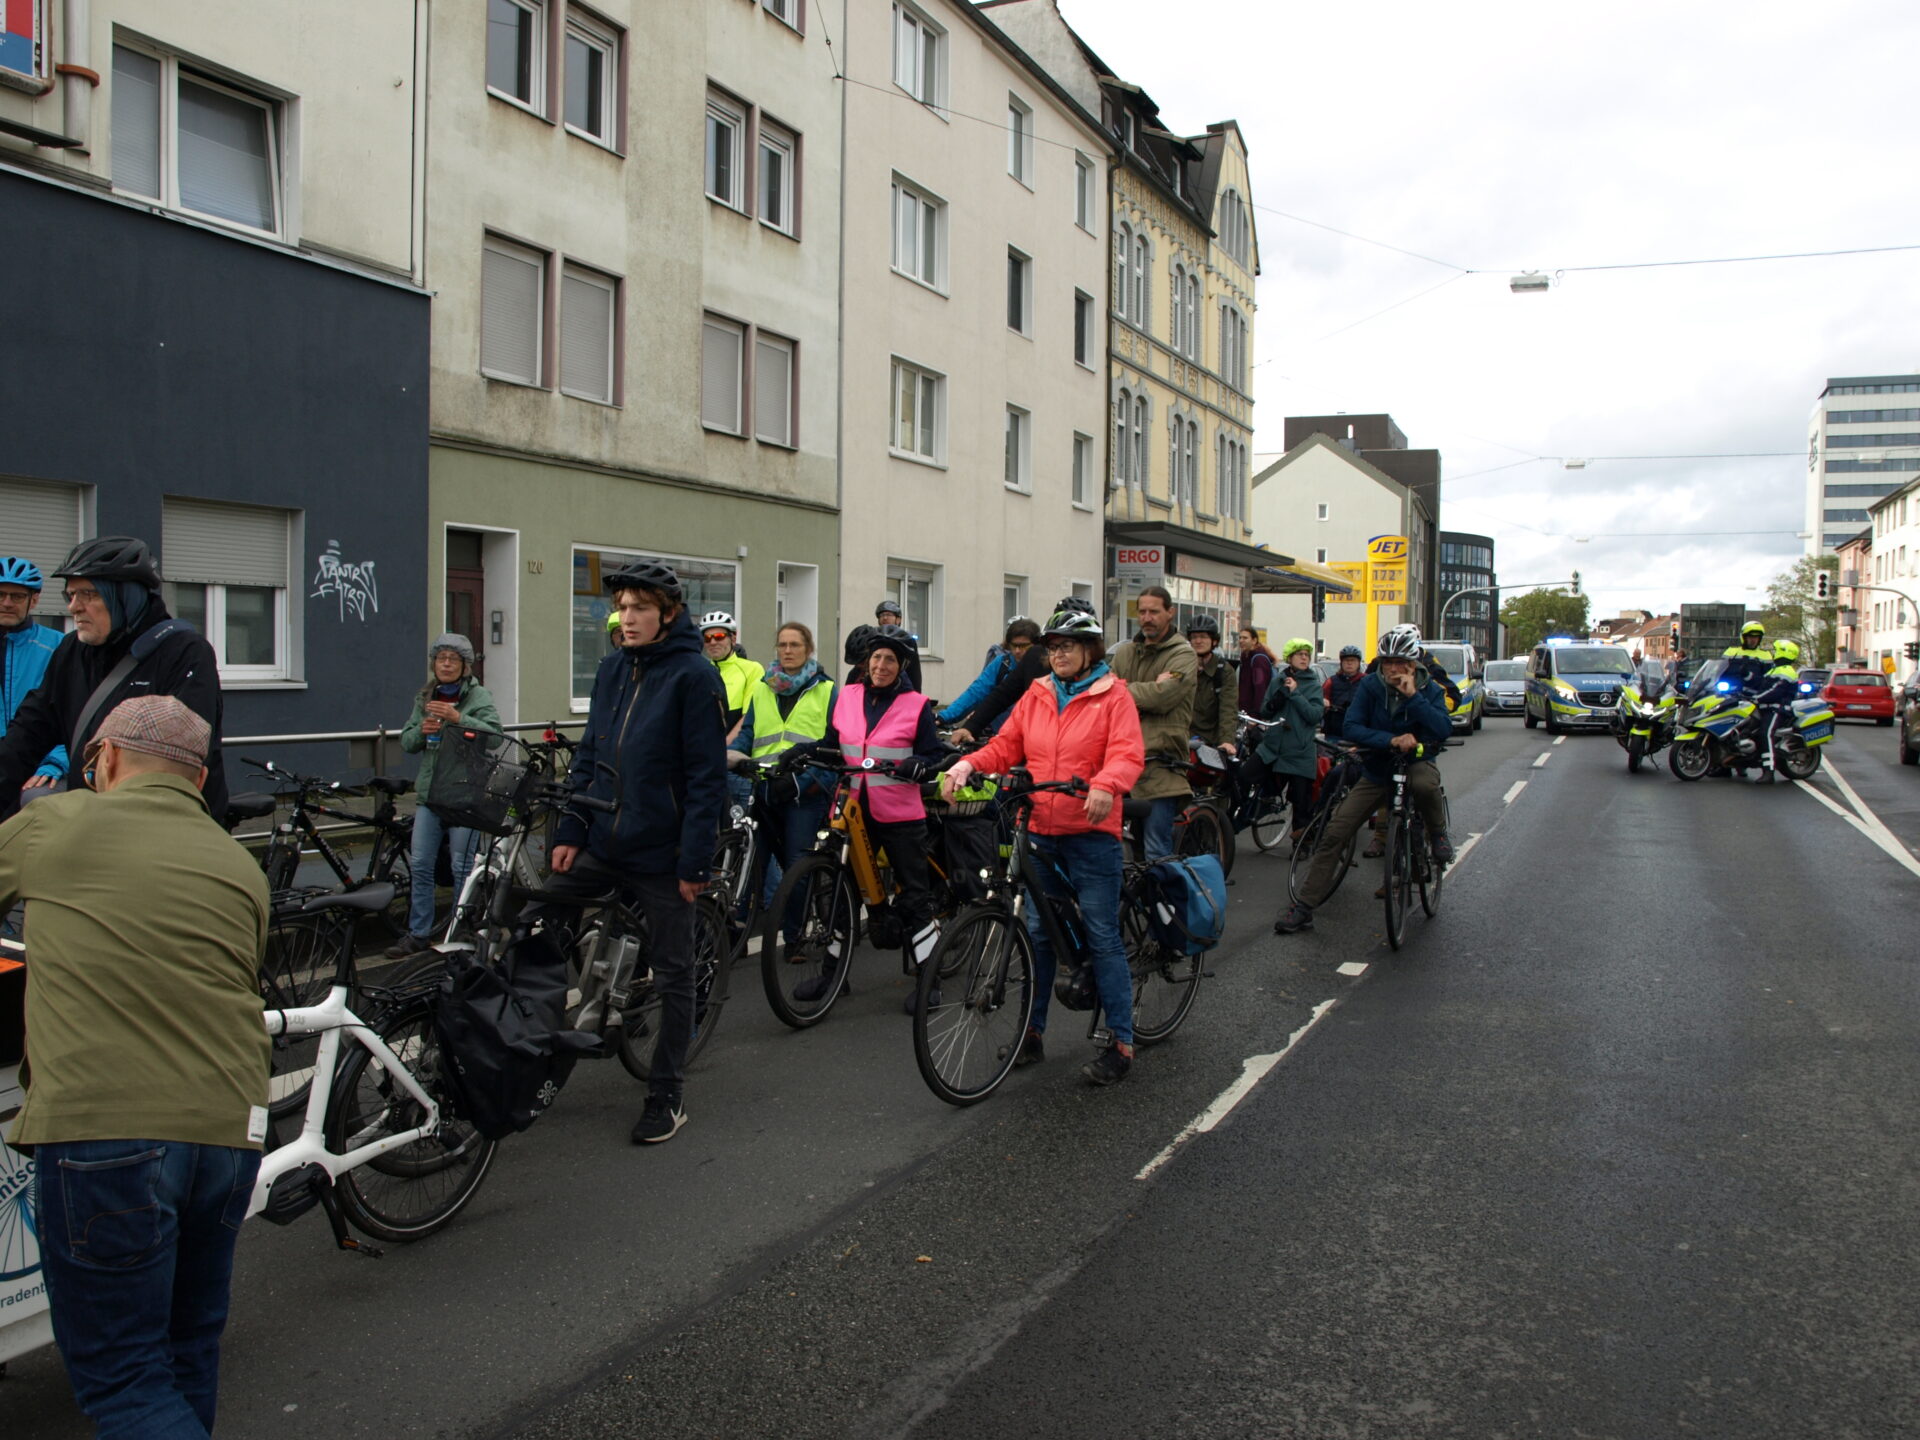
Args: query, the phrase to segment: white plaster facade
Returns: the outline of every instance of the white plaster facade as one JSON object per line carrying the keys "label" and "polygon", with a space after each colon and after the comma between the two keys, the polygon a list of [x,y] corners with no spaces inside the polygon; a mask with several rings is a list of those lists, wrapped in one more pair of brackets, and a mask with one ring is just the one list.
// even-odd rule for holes
{"label": "white plaster facade", "polygon": [[[972,680],[1011,608],[1039,617],[1066,592],[1095,595],[1102,575],[1101,514],[1106,464],[1107,150],[1095,121],[1053,87],[967,4],[925,0],[907,5],[869,1],[849,14],[843,47],[846,105],[843,434],[842,625],[869,624],[877,601],[908,586],[908,624],[922,635],[926,690],[949,699]],[[933,208],[938,243],[928,282],[895,268],[896,180]],[[925,455],[917,415],[901,446],[894,398],[895,360],[917,368],[934,383],[934,423]],[[936,50],[935,104],[924,103],[895,81],[901,26]],[[1010,249],[1027,263],[1023,330],[1009,325]],[[1023,411],[1015,473],[1024,488],[1008,486],[1008,407]],[[1017,149],[1009,128],[1011,106],[1024,107],[1031,139]],[[1082,165],[1091,167],[1092,203],[1076,205]],[[1076,359],[1076,295],[1083,298],[1083,363]]]}
{"label": "white plaster facade", "polygon": [[1904,684],[1916,671],[1916,662],[1906,657],[1905,646],[1920,639],[1920,607],[1904,597],[1920,602],[1920,480],[1911,480],[1899,490],[1874,504],[1871,509],[1871,582],[1886,589],[1861,589],[1857,594],[1863,620],[1868,621],[1865,659],[1870,668],[1879,669],[1891,658],[1897,683]]}

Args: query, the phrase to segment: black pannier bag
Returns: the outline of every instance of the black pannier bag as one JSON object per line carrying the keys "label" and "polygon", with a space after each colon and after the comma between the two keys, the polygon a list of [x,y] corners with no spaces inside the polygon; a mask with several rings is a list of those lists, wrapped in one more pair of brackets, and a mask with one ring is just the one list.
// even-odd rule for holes
{"label": "black pannier bag", "polygon": [[524,792],[534,779],[522,744],[508,735],[482,729],[446,727],[434,753],[433,770],[421,801],[448,825],[476,829],[493,835],[505,835],[513,829],[513,812],[523,804]]}

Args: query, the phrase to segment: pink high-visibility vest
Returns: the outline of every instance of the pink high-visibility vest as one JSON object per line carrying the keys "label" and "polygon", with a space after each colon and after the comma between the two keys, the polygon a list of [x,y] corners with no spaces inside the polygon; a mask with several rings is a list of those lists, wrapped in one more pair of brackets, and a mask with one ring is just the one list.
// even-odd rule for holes
{"label": "pink high-visibility vest", "polygon": [[[833,720],[845,763],[855,767],[862,759],[897,761],[910,757],[921,710],[930,702],[920,693],[906,690],[898,694],[870,733],[865,710],[866,685],[853,684],[840,687],[834,703]],[[919,784],[895,777],[869,774],[858,778],[857,783],[865,788],[863,802],[871,819],[885,823],[924,820],[926,813]]]}

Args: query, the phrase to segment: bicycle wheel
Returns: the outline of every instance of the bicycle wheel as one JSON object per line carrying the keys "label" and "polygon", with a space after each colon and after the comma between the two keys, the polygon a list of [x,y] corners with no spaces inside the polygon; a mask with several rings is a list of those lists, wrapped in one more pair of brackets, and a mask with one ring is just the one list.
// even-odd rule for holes
{"label": "bicycle wheel", "polygon": [[1178,954],[1166,948],[1152,935],[1145,901],[1130,889],[1123,891],[1120,920],[1122,935],[1133,983],[1134,1038],[1140,1045],[1153,1045],[1168,1038],[1185,1019],[1194,1002],[1202,970],[1202,956]]}
{"label": "bicycle wheel", "polygon": [[953,1106],[971,1105],[989,1096],[1010,1072],[1025,1036],[1031,1015],[1033,960],[1025,925],[999,904],[983,903],[969,907],[946,929],[930,962],[921,968],[913,1029],[915,1058],[925,1082],[935,1095]]}
{"label": "bicycle wheel", "polygon": [[[340,1175],[335,1186],[348,1220],[375,1239],[399,1242],[421,1239],[444,1227],[473,1197],[491,1165],[497,1142],[481,1138],[469,1124],[449,1114],[441,1051],[433,1023],[432,1001],[423,999],[399,1007],[376,1019],[371,1027],[411,1072],[419,1085],[442,1108],[436,1131]],[[341,1070],[325,1126],[329,1148],[336,1154],[421,1125],[425,1111],[373,1052],[355,1043]]]}
{"label": "bicycle wheel", "polygon": [[260,864],[267,877],[270,891],[280,891],[293,887],[300,859],[300,848],[296,838],[285,836],[276,831],[261,856]]}
{"label": "bicycle wheel", "polygon": [[1429,843],[1424,832],[1424,827],[1420,827],[1416,839],[1414,860],[1416,881],[1423,911],[1430,918],[1439,911],[1444,878],[1444,868],[1434,860]]}
{"label": "bicycle wheel", "polygon": [[1232,839],[1230,830],[1223,824],[1218,810],[1210,801],[1200,800],[1188,805],[1180,816],[1176,829],[1175,854],[1184,858],[1211,854],[1220,860],[1224,871],[1230,871],[1232,862]]}
{"label": "bicycle wheel", "polygon": [[[732,953],[722,898],[704,896],[696,903],[693,930],[695,1028],[683,1063],[689,1066],[704,1051],[719,1023],[728,992]],[[622,1064],[633,1077],[643,1082],[651,1080],[654,1054],[663,1031],[662,995],[650,984],[645,999],[623,1017],[622,1037],[618,1051]]]}
{"label": "bicycle wheel", "polygon": [[1283,842],[1289,831],[1289,808],[1284,797],[1264,791],[1254,799],[1254,815],[1249,827],[1256,847],[1263,852],[1270,852]]}
{"label": "bicycle wheel", "polygon": [[1412,838],[1406,819],[1398,815],[1390,817],[1386,846],[1384,899],[1385,903],[1387,936],[1391,948],[1396,951],[1401,948],[1412,899],[1413,865]]}
{"label": "bicycle wheel", "polygon": [[[858,903],[850,873],[832,853],[814,853],[802,858],[786,871],[765,918],[762,936],[761,963],[764,990],[775,1015],[792,1028],[808,1028],[825,1018],[843,987],[857,940]],[[792,939],[786,934],[790,903],[795,911]]]}
{"label": "bicycle wheel", "polygon": [[[296,913],[274,921],[270,926],[258,972],[258,982],[265,1010],[295,1009],[320,1004],[330,991],[340,940],[339,921],[325,914],[306,915]],[[271,1040],[268,1113],[276,1118],[300,1112],[306,1104],[319,1042],[319,1035],[276,1035]]]}

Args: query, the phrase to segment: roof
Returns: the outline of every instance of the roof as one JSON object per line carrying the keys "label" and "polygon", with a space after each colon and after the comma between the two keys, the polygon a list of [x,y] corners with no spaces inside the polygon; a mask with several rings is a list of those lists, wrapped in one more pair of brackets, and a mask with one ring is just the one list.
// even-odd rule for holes
{"label": "roof", "polygon": [[1124,544],[1140,546],[1163,545],[1173,550],[1215,560],[1225,564],[1256,568],[1298,564],[1293,557],[1231,539],[1160,522],[1110,523],[1106,528],[1107,538]]}
{"label": "roof", "polygon": [[1325,435],[1315,432],[1289,450],[1270,466],[1252,477],[1252,485],[1256,487],[1302,457],[1314,447],[1327,449],[1359,471],[1396,495],[1403,498],[1414,493],[1409,488],[1353,452]]}

